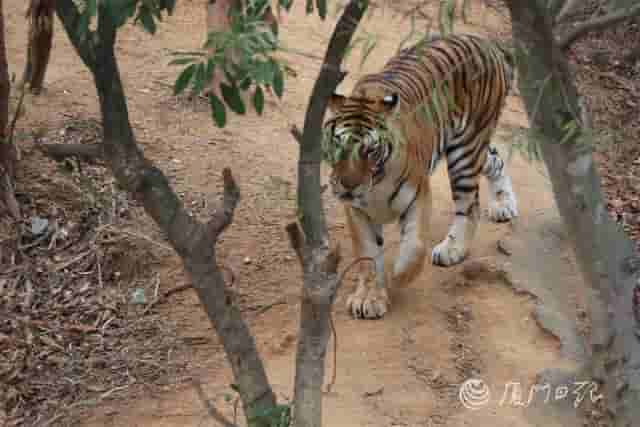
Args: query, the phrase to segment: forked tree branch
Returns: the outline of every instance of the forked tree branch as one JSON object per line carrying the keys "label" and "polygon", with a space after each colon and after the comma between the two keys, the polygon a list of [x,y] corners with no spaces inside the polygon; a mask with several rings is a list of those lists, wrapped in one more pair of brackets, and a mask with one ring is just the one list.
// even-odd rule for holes
{"label": "forked tree branch", "polygon": [[573,42],[591,32],[604,29],[618,23],[635,17],[640,15],[640,3],[605,15],[601,17],[590,20],[575,27],[566,34],[558,39],[558,44],[561,49],[568,49]]}
{"label": "forked tree branch", "polygon": [[368,6],[368,0],[351,0],[344,10],[336,25],[325,54],[324,61],[310,97],[302,133],[296,127],[291,130],[298,143],[300,152],[298,168],[298,209],[302,233],[295,222],[287,226],[290,242],[302,265],[304,282],[302,293],[300,331],[296,359],[294,422],[294,427],[322,427],[322,386],[324,381],[326,348],[331,332],[331,310],[340,281],[337,272],[340,256],[339,248],[330,249],[322,201],[320,166],[322,159],[321,137],[324,118],[329,99],[346,75],[341,69],[343,58],[358,25]]}

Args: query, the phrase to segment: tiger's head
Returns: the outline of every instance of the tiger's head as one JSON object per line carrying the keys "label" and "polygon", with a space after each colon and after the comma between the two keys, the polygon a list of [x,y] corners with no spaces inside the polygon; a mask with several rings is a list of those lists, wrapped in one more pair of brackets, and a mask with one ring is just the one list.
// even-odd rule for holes
{"label": "tiger's head", "polygon": [[332,116],[325,123],[323,129],[323,158],[331,167],[330,183],[335,196],[341,201],[353,201],[363,198],[370,189],[385,177],[385,165],[393,153],[392,130],[389,125],[390,117],[398,111],[399,99],[398,94],[372,93],[360,93],[348,97],[334,93],[330,98],[328,106]]}

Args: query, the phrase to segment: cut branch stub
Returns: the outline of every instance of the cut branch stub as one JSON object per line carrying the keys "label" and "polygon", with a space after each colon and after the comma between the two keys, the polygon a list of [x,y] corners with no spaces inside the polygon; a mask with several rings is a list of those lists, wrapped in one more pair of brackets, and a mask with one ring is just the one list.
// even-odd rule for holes
{"label": "cut branch stub", "polygon": [[223,170],[223,176],[224,192],[222,205],[222,211],[216,213],[206,226],[208,230],[216,239],[232,222],[234,213],[240,198],[240,190],[232,175],[231,171],[228,167]]}

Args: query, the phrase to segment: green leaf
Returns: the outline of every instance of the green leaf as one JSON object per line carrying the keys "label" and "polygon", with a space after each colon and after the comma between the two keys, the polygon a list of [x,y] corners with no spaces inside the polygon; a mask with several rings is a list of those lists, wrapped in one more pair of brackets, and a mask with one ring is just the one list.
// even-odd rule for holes
{"label": "green leaf", "polygon": [[470,8],[470,1],[468,0],[463,0],[463,2],[461,8],[461,15],[463,23],[467,24],[470,22],[468,16],[469,16]]}
{"label": "green leaf", "polygon": [[459,108],[454,97],[453,91],[449,88],[449,85],[445,82],[443,86],[443,91],[446,98],[447,104],[451,111],[458,113],[459,111],[460,113]]}
{"label": "green leaf", "polygon": [[316,4],[318,11],[318,15],[320,16],[321,20],[325,19],[327,15],[327,0],[316,0]]}
{"label": "green leaf", "polygon": [[377,44],[377,39],[376,41],[375,35],[371,34],[366,40],[365,38],[365,43],[362,49],[362,59],[361,57],[360,67],[362,68],[365,62]]}
{"label": "green leaf", "polygon": [[87,0],[85,1],[86,7],[86,9],[84,13],[89,15],[89,18],[96,16],[97,12],[97,0]]}
{"label": "green leaf", "polygon": [[145,8],[144,7],[144,12],[142,8],[139,14],[139,19],[144,29],[151,34],[155,34],[157,27],[151,11]]}
{"label": "green leaf", "polygon": [[577,134],[579,130],[578,124],[574,119],[563,126],[563,131],[564,129],[565,133],[559,143],[564,144],[571,140],[571,138]]}
{"label": "green leaf", "polygon": [[136,9],[138,0],[130,0],[118,7],[111,2],[106,2],[104,6],[108,7],[112,17],[113,17],[116,27],[120,27],[125,24],[128,19],[135,14]]}
{"label": "green leaf", "polygon": [[178,77],[175,83],[174,88],[174,95],[177,95],[183,91],[187,86],[191,80],[196,70],[198,64],[192,64],[185,68],[182,72]]}
{"label": "green leaf", "polygon": [[436,113],[442,117],[444,113],[442,110],[442,106],[440,102],[440,91],[438,83],[435,83],[432,92],[432,97],[431,102],[433,105]]}
{"label": "green leaf", "polygon": [[81,15],[77,26],[76,33],[79,38],[84,39],[86,36],[89,30],[89,16],[85,13]]}
{"label": "green leaf", "polygon": [[244,104],[240,95],[240,92],[236,86],[231,86],[222,82],[220,85],[221,90],[224,100],[231,110],[238,114],[243,115],[246,111]]}
{"label": "green leaf", "polygon": [[[214,94],[209,94],[209,100],[212,111],[212,116],[217,126],[221,128],[225,127],[226,121],[226,111],[224,103]],[[230,386],[237,391],[237,386],[234,388],[235,383]]]}
{"label": "green leaf", "polygon": [[279,0],[279,5],[285,9],[287,11],[289,11],[291,9],[293,2],[293,0]]}
{"label": "green leaf", "polygon": [[192,93],[196,95],[203,91],[206,81],[206,69],[204,63],[198,63],[197,66],[196,71],[194,75],[192,89]]}
{"label": "green leaf", "polygon": [[160,9],[166,10],[169,15],[173,15],[172,14],[175,9],[176,0],[160,0]]}
{"label": "green leaf", "polygon": [[170,66],[173,65],[185,65],[191,63],[195,61],[195,58],[191,57],[192,58],[186,57],[182,58],[180,58],[172,60],[168,65]]}
{"label": "green leaf", "polygon": [[244,91],[248,90],[252,83],[252,79],[249,77],[247,77],[243,79],[238,86],[240,90]]}
{"label": "green leaf", "polygon": [[263,115],[262,114],[264,107],[264,94],[261,87],[257,85],[253,98],[253,102],[255,109],[258,114],[259,115]]}
{"label": "green leaf", "polygon": [[274,71],[275,71],[273,79],[273,89],[276,95],[280,98],[282,98],[283,93],[284,89],[284,76],[282,71],[280,67],[279,67],[277,63]]}
{"label": "green leaf", "polygon": [[252,70],[252,74],[255,81],[260,84],[270,84],[273,80],[273,69],[271,63],[266,61],[256,60],[254,70]]}
{"label": "green leaf", "polygon": [[206,53],[205,53],[201,51],[173,51],[169,53],[169,55],[174,56],[184,55],[199,56],[206,56]]}
{"label": "green leaf", "polygon": [[438,22],[439,20],[440,33],[443,35],[447,35],[453,32],[454,18],[455,10],[456,6],[455,1],[451,0],[445,0],[441,2],[439,10],[439,15]]}
{"label": "green leaf", "polygon": [[215,64],[212,58],[207,59],[207,65],[205,75],[205,80],[210,82],[213,78],[215,70]]}

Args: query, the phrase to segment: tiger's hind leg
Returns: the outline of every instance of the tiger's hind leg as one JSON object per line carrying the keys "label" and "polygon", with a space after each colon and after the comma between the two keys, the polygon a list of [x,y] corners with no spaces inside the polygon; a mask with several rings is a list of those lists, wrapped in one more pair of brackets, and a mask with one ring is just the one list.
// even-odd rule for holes
{"label": "tiger's hind leg", "polygon": [[506,172],[504,162],[495,147],[489,146],[486,160],[483,169],[483,174],[487,178],[489,185],[489,218],[495,222],[506,222],[518,216],[517,201],[515,193],[513,190],[510,176]]}

